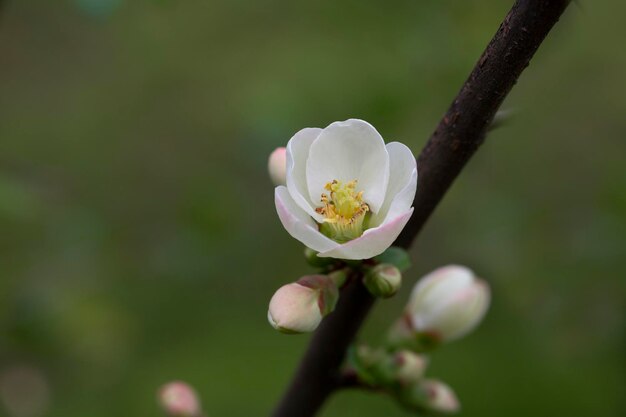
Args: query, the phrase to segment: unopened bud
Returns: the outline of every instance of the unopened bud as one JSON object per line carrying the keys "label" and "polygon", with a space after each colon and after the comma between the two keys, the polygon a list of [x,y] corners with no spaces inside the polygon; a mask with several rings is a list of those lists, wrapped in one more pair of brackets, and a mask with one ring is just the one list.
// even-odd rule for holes
{"label": "unopened bud", "polygon": [[396,378],[402,385],[409,385],[422,379],[428,363],[424,356],[415,353],[409,350],[403,350],[396,352],[394,360],[396,367]]}
{"label": "unopened bud", "polygon": [[428,411],[443,414],[452,414],[460,411],[460,404],[453,390],[446,384],[438,380],[434,380],[424,379],[408,387],[402,391],[399,399],[404,406],[410,409],[420,411]]}
{"label": "unopened bud", "polygon": [[158,394],[158,400],[161,406],[168,416],[175,417],[200,417],[202,412],[200,402],[194,389],[187,383],[180,381],[173,381],[161,387]]}
{"label": "unopened bud", "polygon": [[349,362],[359,379],[361,381],[372,386],[378,386],[387,384],[393,380],[392,370],[387,364],[389,355],[382,349],[374,349],[366,345],[360,345],[351,349],[349,353]]}
{"label": "unopened bud", "polygon": [[4,409],[8,416],[17,417],[22,417],[41,416],[49,414],[50,396],[50,387],[47,379],[40,369],[27,365],[14,365],[7,369],[3,369],[0,373],[0,409]]}
{"label": "unopened bud", "polygon": [[367,272],[363,280],[364,284],[371,294],[377,297],[388,298],[392,296],[397,292],[401,285],[402,277],[400,270],[392,264],[378,264]]}
{"label": "unopened bud", "polygon": [[405,386],[411,385],[422,378],[426,368],[427,362],[425,358],[410,351],[404,350],[393,353],[382,349],[373,349],[364,345],[360,345],[350,351],[349,358],[350,363],[360,380],[373,386],[394,386],[398,385]]}
{"label": "unopened bud", "polygon": [[312,275],[303,277],[296,282],[285,285],[277,290],[270,302],[268,313],[268,321],[274,328],[284,333],[302,333],[311,332],[316,329],[323,317],[333,311],[339,296],[337,287],[332,279],[323,275]]}
{"label": "unopened bud", "polygon": [[474,273],[466,267],[452,265],[435,270],[420,280],[413,289],[406,311],[407,317],[418,338],[434,339],[436,341],[449,341],[457,339],[472,331],[480,322],[487,311],[490,301],[490,291],[486,282],[475,277]]}
{"label": "unopened bud", "polygon": [[273,183],[277,186],[286,184],[286,147],[278,147],[271,153],[268,162],[268,169],[270,177]]}

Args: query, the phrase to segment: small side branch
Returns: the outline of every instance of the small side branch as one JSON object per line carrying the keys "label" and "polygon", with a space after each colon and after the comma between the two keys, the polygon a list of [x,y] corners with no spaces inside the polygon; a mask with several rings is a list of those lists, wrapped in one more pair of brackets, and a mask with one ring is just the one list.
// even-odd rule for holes
{"label": "small side branch", "polygon": [[[419,184],[414,204],[415,210],[411,219],[396,242],[396,246],[409,247],[447,190],[470,158],[482,143],[495,114],[540,45],[569,4],[570,0],[517,0],[479,60],[450,107],[418,157]],[[365,290],[358,277],[343,289],[335,312],[327,317],[315,333],[290,385],[274,412],[272,417],[311,417],[315,415],[330,394],[346,383],[341,379],[340,370],[346,351],[374,303],[374,298]]]}

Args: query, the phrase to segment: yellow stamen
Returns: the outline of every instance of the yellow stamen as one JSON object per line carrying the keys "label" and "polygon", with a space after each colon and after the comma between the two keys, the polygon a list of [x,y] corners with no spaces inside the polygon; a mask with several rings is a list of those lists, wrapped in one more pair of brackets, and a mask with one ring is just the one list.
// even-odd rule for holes
{"label": "yellow stamen", "polygon": [[326,184],[324,188],[329,191],[330,197],[325,193],[321,195],[321,199],[322,207],[317,207],[316,212],[324,216],[323,222],[320,225],[320,231],[329,237],[339,242],[345,242],[361,236],[365,228],[364,221],[369,210],[369,206],[363,201],[363,191],[356,192],[357,179],[344,184],[338,180],[334,180]]}

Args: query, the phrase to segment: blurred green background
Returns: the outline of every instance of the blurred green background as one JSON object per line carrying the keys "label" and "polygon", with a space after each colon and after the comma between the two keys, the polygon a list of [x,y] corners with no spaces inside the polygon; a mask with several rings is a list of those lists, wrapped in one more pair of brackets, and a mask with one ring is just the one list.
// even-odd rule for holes
{"label": "blurred green background", "polygon": [[[284,1],[6,0],[0,13],[0,390],[0,415],[9,417],[160,416],[154,393],[164,381],[181,378],[197,387],[210,417],[267,416],[288,381],[309,337],[279,335],[266,322],[267,303],[275,289],[309,271],[302,257],[302,247],[283,230],[273,208],[273,187],[266,175],[266,157],[299,129],[357,116],[374,124],[387,141],[400,140],[418,153],[513,1],[370,1],[302,2]],[[503,107],[515,114],[509,124],[493,132],[452,188],[411,251],[414,265],[399,296],[378,304],[360,338],[375,344],[402,308],[412,283],[422,274],[447,263],[465,263],[493,285],[493,305],[484,323],[475,333],[434,353],[428,374],[451,383],[463,403],[463,416],[614,416],[626,414],[625,276],[626,258],[626,70],[624,2],[603,0],[573,5],[540,50]],[[321,416],[409,416],[387,398],[370,393],[345,392],[332,397]],[[37,390],[8,395],[30,380]]]}

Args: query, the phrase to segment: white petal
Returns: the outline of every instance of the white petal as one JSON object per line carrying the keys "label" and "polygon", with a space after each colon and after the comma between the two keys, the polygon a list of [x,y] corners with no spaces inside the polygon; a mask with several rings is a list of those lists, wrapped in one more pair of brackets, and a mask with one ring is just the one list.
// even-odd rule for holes
{"label": "white petal", "polygon": [[[287,161],[286,185],[292,198],[302,209],[319,222],[324,218],[320,214],[316,213],[314,209],[318,204],[312,204],[307,187],[306,174],[306,163],[311,145],[323,130],[319,128],[306,128],[297,132],[288,142],[286,155]],[[319,194],[316,200],[312,200],[319,203]]]}
{"label": "white petal", "polygon": [[475,276],[472,270],[464,266],[458,265],[450,265],[438,268],[420,279],[414,288],[411,295],[411,299],[421,306],[428,305],[432,305],[436,306],[441,304],[441,300],[447,298],[449,294],[454,294],[463,290],[471,286],[474,281]]}
{"label": "white petal", "polygon": [[324,191],[324,185],[333,180],[347,182],[358,179],[357,191],[364,191],[363,198],[374,213],[378,212],[383,203],[389,177],[389,157],[382,138],[375,128],[365,121],[353,119],[342,122],[335,122],[324,129],[310,147],[309,156],[306,165],[306,178],[311,201],[317,201]]}
{"label": "white petal", "polygon": [[380,254],[390,247],[406,224],[413,212],[413,207],[408,211],[394,219],[378,227],[366,230],[363,235],[355,239],[345,243],[333,249],[319,253],[319,257],[331,257],[341,259],[349,259],[353,260],[368,259]]}
{"label": "white petal", "polygon": [[340,245],[338,243],[328,238],[318,231],[317,225],[309,215],[297,205],[289,193],[286,187],[280,186],[275,188],[275,203],[277,212],[281,222],[290,235],[301,242],[308,247],[319,252],[331,250]]}
{"label": "white petal", "polygon": [[431,272],[419,280],[412,291],[407,308],[412,313],[418,313],[428,316],[454,294],[458,293],[471,286],[474,280],[474,274],[469,268],[458,265],[448,265],[450,266],[441,267]]}
{"label": "white petal", "polygon": [[[454,297],[445,300],[433,308],[428,314],[418,315],[412,317],[414,325],[417,329],[429,330],[438,333],[447,341],[458,339],[472,331],[480,322],[486,313],[488,308],[490,295],[488,286],[482,280],[477,280],[462,291],[456,293]],[[423,324],[418,320],[422,318]]]}
{"label": "white petal", "polygon": [[385,146],[389,154],[390,170],[389,183],[383,205],[379,212],[372,216],[370,224],[374,226],[382,224],[386,221],[395,218],[400,214],[405,212],[412,206],[416,190],[418,177],[415,158],[408,147],[398,142],[391,142]]}

